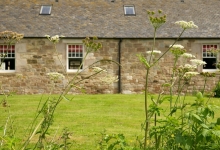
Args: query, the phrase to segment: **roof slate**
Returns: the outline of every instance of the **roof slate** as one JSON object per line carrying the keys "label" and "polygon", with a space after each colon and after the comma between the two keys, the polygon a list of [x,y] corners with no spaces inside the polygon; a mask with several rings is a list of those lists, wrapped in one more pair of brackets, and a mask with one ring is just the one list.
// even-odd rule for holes
{"label": "roof slate", "polygon": [[[55,0],[5,0],[0,2],[0,31],[10,30],[22,33],[27,37],[44,37],[45,34],[54,35],[63,35],[71,38],[91,36],[97,35],[96,36],[104,38],[151,38],[153,35],[153,28],[150,24],[146,11],[148,10],[152,10],[156,11],[160,9],[167,15],[167,22],[158,30],[157,37],[166,38],[170,38],[177,37],[181,31],[181,28],[174,24],[178,20],[192,21],[200,28],[191,30],[184,33],[182,37],[193,38],[220,38],[220,0],[184,0],[184,3],[179,0],[115,0],[112,3],[111,0],[58,0],[58,2]],[[135,5],[136,16],[125,16],[124,14],[123,5]],[[48,5],[52,5],[51,15],[39,15],[41,5]]]}

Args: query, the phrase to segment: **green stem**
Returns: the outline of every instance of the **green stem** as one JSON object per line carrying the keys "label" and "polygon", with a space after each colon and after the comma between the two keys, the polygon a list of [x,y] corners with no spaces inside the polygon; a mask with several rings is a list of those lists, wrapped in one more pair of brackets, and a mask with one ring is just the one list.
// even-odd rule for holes
{"label": "green stem", "polygon": [[157,28],[154,28],[154,32],[153,45],[150,57],[149,64],[151,64],[151,60],[153,55],[153,51],[155,47],[156,35]]}
{"label": "green stem", "polygon": [[202,92],[203,95],[205,90],[207,79],[207,77],[205,77],[205,80]]}
{"label": "green stem", "polygon": [[147,140],[148,136],[149,126],[150,118],[148,121],[148,98],[147,100],[148,94],[148,79],[150,68],[148,68],[147,71],[146,75],[145,88],[145,121],[146,119],[145,128],[145,137],[144,146],[144,150],[146,150],[147,146]]}
{"label": "green stem", "polygon": [[76,73],[73,78],[68,84],[66,89],[65,90],[63,94],[61,94],[61,96],[66,95],[72,87],[72,83],[73,85],[76,78],[80,72],[81,69],[80,68],[82,67],[83,63],[85,60],[85,59],[89,53],[88,50],[83,58],[82,62],[78,68]]}
{"label": "green stem", "polygon": [[181,92],[183,89],[185,85],[184,83],[181,87],[180,85],[180,83],[178,87],[179,91],[178,89],[178,95],[175,102],[174,107],[175,109],[177,106],[177,102],[180,97],[181,93]]}
{"label": "green stem", "polygon": [[151,66],[154,66],[166,53],[171,49],[174,44],[176,44],[176,43],[182,35],[185,30],[184,28],[183,30],[178,37],[170,47],[157,59]]}
{"label": "green stem", "polygon": [[[54,44],[55,51],[58,59],[62,67],[64,72],[66,71],[65,67],[62,62],[59,56],[59,54],[56,47],[56,44]],[[68,74],[66,74],[68,82],[69,82],[69,78]]]}
{"label": "green stem", "polygon": [[[172,104],[173,90],[172,92],[173,88],[173,84],[174,86],[173,80],[175,72],[176,71],[174,71],[177,63],[178,57],[176,57],[174,63],[173,67],[174,65],[171,79],[170,88],[170,113],[172,110]],[[171,115],[172,117],[172,114]]]}

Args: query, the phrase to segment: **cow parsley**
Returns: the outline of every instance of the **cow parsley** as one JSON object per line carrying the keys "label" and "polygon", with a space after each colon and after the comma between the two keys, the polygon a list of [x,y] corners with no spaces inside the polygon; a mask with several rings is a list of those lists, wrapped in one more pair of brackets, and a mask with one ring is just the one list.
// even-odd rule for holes
{"label": "cow parsley", "polygon": [[181,28],[185,29],[189,29],[198,28],[198,26],[193,23],[195,22],[191,21],[188,22],[184,21],[178,21],[174,23],[181,26]]}

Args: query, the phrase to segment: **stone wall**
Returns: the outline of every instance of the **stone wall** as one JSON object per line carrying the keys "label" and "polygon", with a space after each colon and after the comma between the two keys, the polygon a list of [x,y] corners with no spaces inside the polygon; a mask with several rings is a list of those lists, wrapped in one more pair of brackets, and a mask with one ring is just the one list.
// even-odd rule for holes
{"label": "stone wall", "polygon": [[[146,51],[152,50],[153,44],[153,40],[143,39],[127,39],[122,42],[122,59],[121,63],[123,67],[122,68],[122,93],[139,93],[143,92],[145,84],[145,79],[146,71],[144,66],[140,63],[138,58],[135,54],[142,54],[147,57]],[[169,90],[162,87],[163,83],[169,83],[171,78],[172,70],[174,59],[171,53],[169,51],[158,63],[155,67],[153,67],[150,74],[149,83],[149,91],[153,93],[158,93],[163,91],[168,92]],[[202,44],[218,44],[220,41],[218,40],[193,40],[180,40],[176,43],[183,45],[187,51],[187,52],[192,54],[196,56],[197,58],[202,60]],[[194,77],[190,83],[186,85],[185,91],[191,93],[196,90],[202,90],[204,83],[204,76],[199,75]],[[165,52],[174,41],[175,40],[160,40],[160,39],[156,41],[156,45],[154,49],[159,50]],[[209,78],[206,87],[206,91],[212,91],[219,79],[219,74],[220,73],[216,72],[216,78]],[[178,63],[179,65],[185,63],[180,59]],[[198,72],[202,72],[202,66],[198,68]]]}
{"label": "stone wall", "polygon": [[[75,73],[67,72],[66,69],[67,64],[66,45],[70,43],[77,43],[83,41],[80,39],[62,39],[59,44],[56,45],[57,53],[55,50],[54,45],[45,38],[26,38],[16,44],[16,69],[14,73],[0,73],[1,93],[8,92],[16,92],[19,94],[35,94],[50,93],[51,87],[52,86],[51,82],[46,74],[50,72],[58,72],[64,74],[66,77],[64,81],[57,83],[52,93],[60,93],[65,88],[68,79],[72,79]],[[149,39],[122,39],[121,46],[121,90],[118,89],[118,83],[106,84],[99,80],[102,77],[106,74],[99,74],[98,76],[86,79],[92,72],[89,68],[80,73],[80,74],[77,78],[78,81],[86,78],[78,86],[83,88],[88,93],[94,94],[99,93],[118,93],[118,90],[125,94],[138,93],[142,93],[144,89],[146,72],[144,66],[139,61],[137,54],[142,54],[147,57],[146,51],[151,50],[153,45],[153,41]],[[172,55],[168,52],[151,71],[149,81],[149,92],[156,93],[167,90],[162,88],[162,84],[169,82],[171,77],[173,61]],[[84,64],[84,69],[96,61],[103,59],[110,59],[118,63],[119,56],[118,52],[119,44],[119,39],[101,39],[100,41],[103,45],[102,49],[94,53],[89,54]],[[219,43],[219,40],[181,40],[177,42],[187,48],[187,52],[194,54],[198,58],[202,59],[201,48],[202,44]],[[204,80],[203,76],[197,76],[187,86],[187,91],[192,92],[195,90],[200,90],[203,88]],[[119,66],[113,63],[100,62],[95,65],[107,70],[109,74],[118,76],[119,70]],[[155,49],[165,52],[166,50],[174,41],[166,39],[168,40],[157,40]],[[208,81],[206,89],[211,91],[219,79],[219,76],[212,78]],[[69,93],[80,93],[81,90],[72,88]],[[23,74],[22,78],[17,77],[18,74]],[[202,68],[201,67],[197,69],[201,72]]]}
{"label": "stone wall", "polygon": [[[76,73],[72,72],[67,72],[66,69],[67,64],[66,47],[67,44],[76,43],[82,43],[82,40],[63,40],[58,44],[56,45],[57,53],[53,44],[48,40],[46,38],[42,39],[33,38],[29,39],[23,39],[23,40],[16,44],[15,48],[16,54],[16,68],[15,72],[11,73],[0,73],[1,93],[8,92],[15,92],[19,94],[35,94],[50,93],[52,84],[47,75],[47,73],[53,72],[57,72],[61,73],[65,75],[65,80],[62,82],[56,83],[53,93],[60,93],[66,86],[69,80],[70,80],[74,77]],[[86,78],[93,73],[88,67],[93,63],[99,60],[104,59],[111,59],[117,62],[117,47],[117,40],[99,40],[103,43],[103,47],[101,50],[94,53],[90,53],[86,59],[84,66],[85,70],[81,72],[75,81],[86,79],[76,85],[80,88],[75,88],[71,89],[69,93],[80,93],[83,91],[93,94],[98,93],[117,93],[117,83],[106,84],[99,80],[101,76],[105,76],[105,74],[100,74],[96,77],[92,77],[90,80]],[[99,66],[107,70],[108,74],[115,75],[118,71],[118,66],[114,64],[101,62],[92,66]],[[21,79],[16,76],[19,75],[22,74],[23,76]]]}

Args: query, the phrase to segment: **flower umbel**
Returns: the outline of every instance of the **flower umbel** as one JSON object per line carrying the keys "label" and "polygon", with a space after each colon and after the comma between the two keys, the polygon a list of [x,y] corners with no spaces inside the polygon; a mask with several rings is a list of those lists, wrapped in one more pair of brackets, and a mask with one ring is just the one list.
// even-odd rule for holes
{"label": "flower umbel", "polygon": [[107,72],[107,71],[99,67],[92,67],[93,71],[96,72],[103,72],[101,71]]}
{"label": "flower umbel", "polygon": [[187,72],[194,71],[197,67],[198,66],[187,64],[183,65],[182,65],[175,69],[176,72],[178,72],[178,74],[183,75]]}
{"label": "flower umbel", "polygon": [[86,37],[83,41],[83,43],[86,47],[88,52],[95,51],[96,51],[102,48],[102,44],[98,42],[94,42],[98,39],[97,37],[93,37],[92,39],[88,37]]}
{"label": "flower umbel", "polygon": [[198,59],[193,59],[189,61],[193,62],[192,63],[198,66],[208,64],[206,62]]}
{"label": "flower umbel", "polygon": [[185,51],[186,51],[182,45],[178,44],[174,45],[170,45],[170,50],[173,55],[177,58],[181,56],[181,55],[185,53]]}
{"label": "flower umbel", "polygon": [[202,72],[199,74],[205,77],[215,77],[216,74],[214,73],[206,72]]}
{"label": "flower umbel", "polygon": [[189,53],[183,53],[185,54],[181,55],[182,57],[187,58],[195,58],[195,56]]}
{"label": "flower umbel", "polygon": [[180,49],[184,49],[184,46],[183,46],[179,44],[174,44],[176,45],[170,45],[169,47],[177,49],[177,48]]}
{"label": "flower umbel", "polygon": [[45,37],[47,37],[49,41],[50,41],[55,44],[58,43],[61,37],[65,37],[61,35],[61,36],[56,35],[51,37],[49,36],[51,35],[45,35]]}
{"label": "flower umbel", "polygon": [[55,82],[61,80],[65,78],[65,76],[64,75],[57,72],[50,72],[52,73],[47,73],[48,77],[49,75],[50,80]]}
{"label": "flower umbel", "polygon": [[195,76],[199,74],[198,72],[186,72],[184,76],[184,77],[189,78]]}
{"label": "flower umbel", "polygon": [[4,40],[5,43],[10,45],[17,42],[21,40],[24,36],[23,34],[15,33],[17,32],[7,31],[3,31],[5,32],[0,32],[0,39]]}
{"label": "flower umbel", "polygon": [[152,11],[151,13],[151,11],[147,11],[149,18],[150,21],[154,28],[157,29],[161,26],[166,22],[166,15],[162,15],[161,16],[162,12],[161,10],[158,10],[158,16],[154,16],[155,14],[156,13]]}
{"label": "flower umbel", "polygon": [[195,22],[191,21],[188,22],[184,21],[178,21],[174,23],[181,26],[181,28],[185,29],[189,29],[198,28],[198,26],[193,23]]}
{"label": "flower umbel", "polygon": [[102,81],[108,84],[110,84],[118,81],[118,76],[114,76],[108,75],[100,79]]}
{"label": "flower umbel", "polygon": [[153,55],[160,54],[161,54],[161,51],[157,50],[152,50],[154,51],[148,51],[145,53],[150,54],[152,53]]}
{"label": "flower umbel", "polygon": [[180,66],[180,68],[183,68],[189,70],[193,70],[197,68],[197,66],[188,64],[183,65],[185,66]]}

